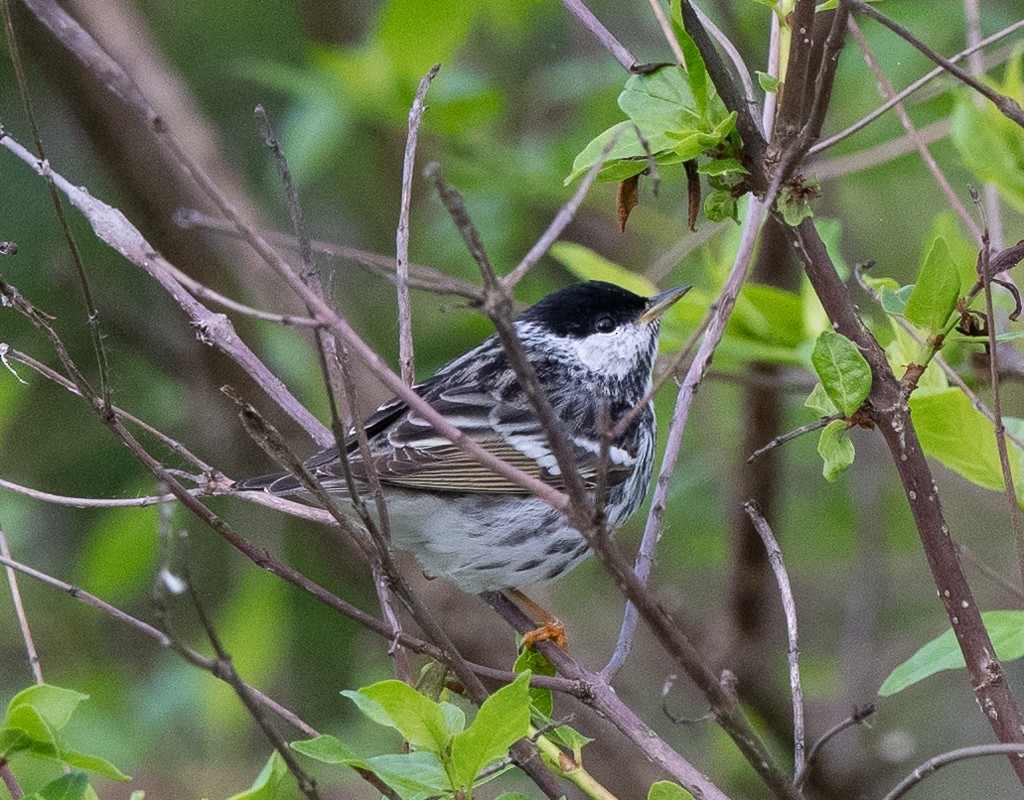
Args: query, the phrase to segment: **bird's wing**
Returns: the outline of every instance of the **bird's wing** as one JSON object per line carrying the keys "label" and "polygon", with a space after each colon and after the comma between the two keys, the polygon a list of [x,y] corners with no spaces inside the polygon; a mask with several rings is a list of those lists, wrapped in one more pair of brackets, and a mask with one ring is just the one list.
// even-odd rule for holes
{"label": "bird's wing", "polygon": [[[399,401],[393,401],[379,408],[365,423],[370,441],[373,467],[382,483],[421,491],[514,494],[526,494],[521,487],[479,464],[434,430],[429,423]],[[563,486],[560,471],[543,430],[532,409],[519,403],[503,402],[492,393],[469,387],[447,389],[429,400],[431,406],[484,449],[528,474],[558,487]],[[580,475],[589,486],[596,482],[600,462],[598,441],[577,435],[569,437],[570,449]],[[342,471],[335,450],[330,450],[317,455],[306,464],[327,486],[343,484]],[[606,474],[607,485],[613,486],[625,479],[633,467],[635,456],[623,447],[612,447]],[[366,481],[367,470],[357,446],[349,444],[349,461],[354,477]]]}

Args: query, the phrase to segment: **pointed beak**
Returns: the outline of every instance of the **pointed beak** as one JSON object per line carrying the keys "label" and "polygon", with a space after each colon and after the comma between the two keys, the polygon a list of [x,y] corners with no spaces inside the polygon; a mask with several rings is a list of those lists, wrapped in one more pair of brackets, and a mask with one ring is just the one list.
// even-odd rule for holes
{"label": "pointed beak", "polygon": [[689,285],[675,287],[660,293],[648,299],[647,307],[640,316],[640,320],[645,323],[649,323],[657,319],[693,287]]}

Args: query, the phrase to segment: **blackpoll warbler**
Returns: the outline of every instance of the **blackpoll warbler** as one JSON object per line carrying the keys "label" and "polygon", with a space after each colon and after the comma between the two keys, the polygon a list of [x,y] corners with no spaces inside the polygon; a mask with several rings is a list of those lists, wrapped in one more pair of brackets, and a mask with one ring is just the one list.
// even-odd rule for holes
{"label": "blackpoll warbler", "polygon": [[[588,542],[552,507],[472,460],[437,433],[398,397],[379,407],[364,423],[376,472],[384,488],[393,545],[413,552],[428,574],[445,577],[470,593],[517,588],[563,576],[589,555]],[[543,299],[515,320],[515,330],[562,425],[584,486],[593,491],[598,478],[600,445],[599,428],[604,408],[613,427],[650,392],[661,315],[691,288],[683,285],[646,299],[607,282],[578,283]],[[560,471],[543,429],[494,335],[413,388],[435,409],[484,448],[540,479],[559,486]],[[607,463],[605,512],[608,530],[615,531],[638,509],[647,491],[654,459],[655,419],[650,400],[610,444]],[[305,466],[331,492],[348,495],[336,447],[310,457]],[[236,484],[240,490],[262,489],[276,495],[302,495],[304,490],[293,476],[285,474],[249,479]],[[366,488],[366,467],[353,436],[348,448],[349,465],[359,488]]]}

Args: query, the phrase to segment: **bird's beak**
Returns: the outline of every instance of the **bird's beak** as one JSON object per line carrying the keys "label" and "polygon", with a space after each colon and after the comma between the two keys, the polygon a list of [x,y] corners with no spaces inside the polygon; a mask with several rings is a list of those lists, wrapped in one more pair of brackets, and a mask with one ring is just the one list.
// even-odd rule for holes
{"label": "bird's beak", "polygon": [[648,299],[647,307],[640,316],[640,320],[645,323],[649,323],[657,319],[690,290],[693,286],[687,285],[675,287],[660,293]]}

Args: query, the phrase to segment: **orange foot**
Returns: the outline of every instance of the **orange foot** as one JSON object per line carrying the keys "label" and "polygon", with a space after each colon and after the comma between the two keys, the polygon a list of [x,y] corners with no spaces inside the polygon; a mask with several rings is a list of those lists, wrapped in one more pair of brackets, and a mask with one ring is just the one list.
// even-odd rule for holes
{"label": "orange foot", "polygon": [[538,622],[541,626],[526,633],[523,637],[522,646],[527,647],[542,641],[552,641],[566,651],[567,645],[563,623],[549,612],[518,589],[507,589],[504,593]]}
{"label": "orange foot", "polygon": [[567,644],[564,626],[562,622],[556,618],[550,616],[541,626],[524,634],[522,640],[522,645],[524,648],[532,646],[539,642],[546,641],[552,641],[564,650],[567,650]]}

